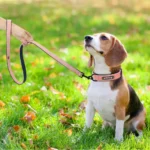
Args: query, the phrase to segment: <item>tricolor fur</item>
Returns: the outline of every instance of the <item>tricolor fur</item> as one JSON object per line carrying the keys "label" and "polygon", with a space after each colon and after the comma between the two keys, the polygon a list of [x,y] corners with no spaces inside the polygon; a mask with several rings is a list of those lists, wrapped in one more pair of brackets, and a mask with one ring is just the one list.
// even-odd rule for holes
{"label": "tricolor fur", "polygon": [[[115,139],[119,141],[123,139],[124,126],[129,132],[133,132],[140,136],[145,125],[145,110],[134,90],[126,81],[123,75],[118,79],[113,81],[101,82],[91,81],[87,94],[88,98],[88,101],[86,109],[86,127],[88,128],[91,126],[96,109],[104,121],[103,128],[108,125],[115,128]],[[94,62],[94,69],[93,73],[100,74],[110,74],[118,72],[121,68],[121,65],[127,56],[127,53],[124,47],[118,39],[114,36],[110,34],[106,33],[99,33],[101,34],[96,34],[85,37],[85,49],[90,53],[90,57],[88,65],[91,66]]]}

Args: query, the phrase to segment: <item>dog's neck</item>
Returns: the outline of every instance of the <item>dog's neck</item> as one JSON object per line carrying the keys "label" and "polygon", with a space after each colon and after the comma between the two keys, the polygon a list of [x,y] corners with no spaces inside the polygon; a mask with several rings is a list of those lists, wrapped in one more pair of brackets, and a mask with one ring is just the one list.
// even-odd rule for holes
{"label": "dog's neck", "polygon": [[104,57],[100,55],[93,55],[94,59],[94,71],[93,72],[97,74],[111,74],[110,69],[106,64],[105,61]]}
{"label": "dog's neck", "polygon": [[94,71],[93,72],[97,74],[108,74],[117,73],[121,68],[121,66],[113,67],[115,68],[110,68],[105,62],[105,58],[103,56],[99,55],[93,55],[94,59]]}

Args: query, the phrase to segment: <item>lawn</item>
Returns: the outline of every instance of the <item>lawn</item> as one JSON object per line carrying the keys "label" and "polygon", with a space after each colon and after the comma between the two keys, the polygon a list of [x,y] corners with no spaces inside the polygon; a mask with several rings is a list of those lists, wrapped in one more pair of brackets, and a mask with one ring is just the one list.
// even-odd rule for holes
{"label": "lawn", "polygon": [[[5,54],[6,46],[5,35],[5,31],[0,31],[0,149],[12,150],[27,149],[53,149],[51,148],[71,150],[72,149],[84,149],[125,150],[146,150],[150,149],[150,88],[150,14],[150,4],[148,0],[142,2],[130,1],[101,1],[101,4],[98,0],[92,1],[76,1],[64,0],[63,2],[58,0],[40,1],[33,3],[29,1],[17,3],[17,0],[5,1],[0,0],[0,16],[6,18],[12,19],[13,22],[24,28],[32,34],[34,39],[46,47],[51,51],[78,69],[90,75],[92,70],[87,67],[88,57],[89,56],[83,47],[83,40],[85,35],[104,31],[111,33],[117,36],[125,46],[128,52],[128,57],[122,66],[124,74],[128,82],[133,86],[147,110],[146,122],[147,126],[141,139],[137,139],[132,135],[124,134],[124,141],[120,143],[114,142],[114,130],[108,128],[102,131],[102,119],[96,114],[92,128],[84,133],[83,130],[85,119],[85,111],[83,107],[83,101],[86,100],[86,91],[89,84],[88,80],[80,78],[56,62],[34,46],[30,45],[24,48],[24,55],[27,68],[28,79],[26,83],[22,85],[15,84],[12,80],[7,69]],[[12,66],[17,77],[21,79],[22,76],[18,49],[20,42],[12,37],[11,48],[11,56]]]}

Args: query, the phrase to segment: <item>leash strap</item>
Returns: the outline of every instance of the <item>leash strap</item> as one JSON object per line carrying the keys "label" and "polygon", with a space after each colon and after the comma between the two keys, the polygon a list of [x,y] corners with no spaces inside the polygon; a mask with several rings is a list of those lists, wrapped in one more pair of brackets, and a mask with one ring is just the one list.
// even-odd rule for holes
{"label": "leash strap", "polygon": [[[37,42],[35,41],[30,41],[27,43],[33,44],[37,47],[39,48],[59,63],[67,68],[71,71],[78,75],[80,77],[84,77],[90,80],[102,82],[103,81],[107,82],[108,81],[115,80],[121,77],[122,75],[121,69],[118,73],[108,75],[104,75],[94,74],[90,76],[86,76],[84,73],[73,67],[69,64],[51,52],[46,48]],[[10,45],[11,31],[12,23],[11,25],[11,20],[7,20],[6,23],[6,27],[7,33],[6,31],[7,43],[6,53],[7,59],[7,64],[9,72],[13,80],[18,84],[23,84],[26,80],[27,77],[26,72],[26,67],[24,62],[23,53],[23,45],[20,46],[20,60],[22,68],[23,74],[23,80],[21,82],[17,80],[11,68],[10,57]]]}
{"label": "leash strap", "polygon": [[35,46],[39,48],[43,51],[48,55],[58,62],[59,63],[67,68],[76,74],[80,77],[84,77],[84,73],[82,72],[81,72],[75,68],[71,66],[71,65],[67,63],[63,60],[61,59],[57,56],[51,52],[46,48],[40,44],[35,41],[31,41],[31,43],[35,45]]}
{"label": "leash strap", "polygon": [[23,45],[20,46],[20,60],[22,68],[23,74],[23,79],[22,81],[18,81],[15,76],[12,70],[10,60],[10,45],[11,31],[12,25],[11,20],[6,20],[6,31],[7,29],[6,34],[6,39],[7,43],[6,50],[6,56],[8,69],[11,76],[15,83],[16,82],[18,84],[23,84],[26,80],[27,76],[26,75],[26,67],[24,62],[23,53]]}

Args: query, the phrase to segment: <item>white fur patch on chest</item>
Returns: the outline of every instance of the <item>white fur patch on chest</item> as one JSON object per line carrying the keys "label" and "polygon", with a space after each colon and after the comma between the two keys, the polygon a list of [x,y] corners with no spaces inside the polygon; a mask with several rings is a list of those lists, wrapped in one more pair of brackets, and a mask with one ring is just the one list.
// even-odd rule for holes
{"label": "white fur patch on chest", "polygon": [[88,97],[88,101],[91,101],[93,105],[93,107],[97,110],[100,115],[104,120],[112,123],[115,124],[115,121],[116,119],[114,115],[115,112],[114,107],[116,103],[116,101],[118,90],[114,90],[114,91],[111,90],[109,82],[97,82],[91,81],[91,83],[88,90],[87,95]]}

